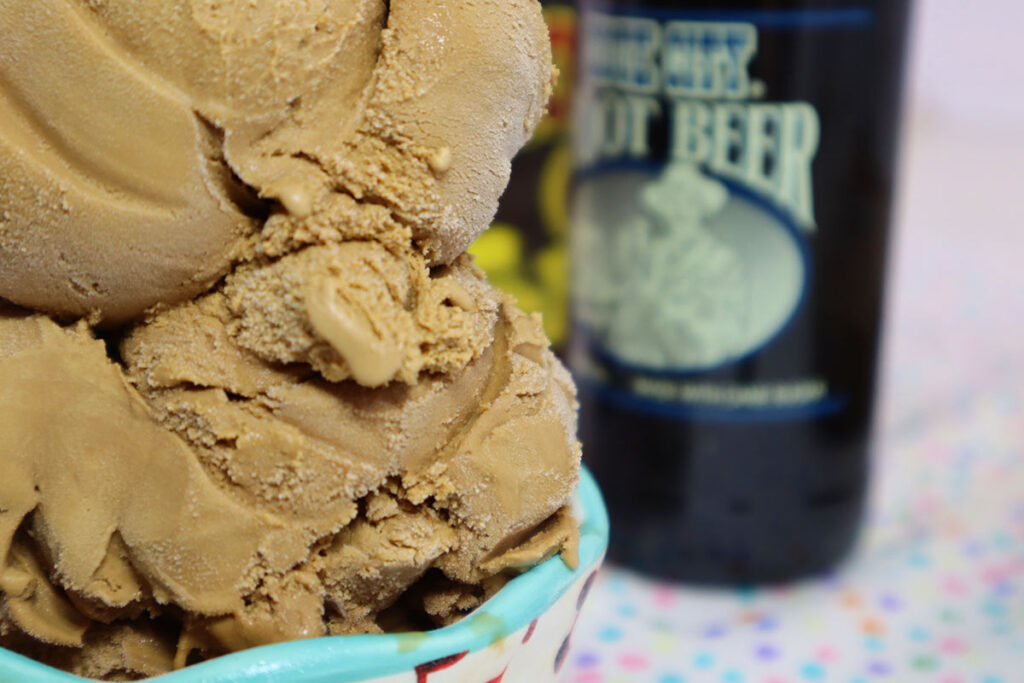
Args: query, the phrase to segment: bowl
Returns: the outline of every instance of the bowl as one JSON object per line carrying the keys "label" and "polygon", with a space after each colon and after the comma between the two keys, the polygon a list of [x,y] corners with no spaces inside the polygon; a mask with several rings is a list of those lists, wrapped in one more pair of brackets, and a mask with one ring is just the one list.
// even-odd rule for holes
{"label": "bowl", "polygon": [[[493,597],[457,623],[433,631],[392,634],[333,636],[269,645],[222,656],[154,679],[164,683],[457,683],[488,683],[553,680],[564,662],[576,620],[603,559],[608,544],[608,519],[601,495],[590,473],[583,469],[573,504],[580,523],[579,565],[572,571],[556,556],[514,578]],[[63,683],[85,680],[0,648],[0,683],[16,682]]]}

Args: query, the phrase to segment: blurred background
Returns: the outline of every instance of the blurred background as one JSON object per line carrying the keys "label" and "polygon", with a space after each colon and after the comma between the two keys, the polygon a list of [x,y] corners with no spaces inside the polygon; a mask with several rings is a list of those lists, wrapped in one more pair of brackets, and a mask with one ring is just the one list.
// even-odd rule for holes
{"label": "blurred background", "polygon": [[916,3],[883,360],[873,499],[867,530],[854,558],[829,577],[792,586],[722,592],[690,589],[648,580],[623,570],[606,568],[581,618],[562,680],[589,683],[622,681],[756,683],[795,681],[906,681],[1004,683],[1024,681],[1024,189],[1024,38],[1024,3],[1017,0],[920,0]]}
{"label": "blurred background", "polygon": [[[1024,45],[1012,26],[1024,19],[1024,3],[1008,0],[988,0],[984,12],[956,0],[921,0],[916,5],[910,71],[893,269],[894,282],[889,307],[883,417],[890,429],[915,420],[914,413],[946,410],[948,418],[963,417],[964,403],[1001,389],[1018,392],[1024,372],[1024,270],[1017,260],[1024,249],[1024,198],[1019,187],[1024,179],[1024,90],[1013,85],[1024,77]],[[1024,436],[1024,419],[1014,436]],[[915,368],[915,376],[903,368]]]}

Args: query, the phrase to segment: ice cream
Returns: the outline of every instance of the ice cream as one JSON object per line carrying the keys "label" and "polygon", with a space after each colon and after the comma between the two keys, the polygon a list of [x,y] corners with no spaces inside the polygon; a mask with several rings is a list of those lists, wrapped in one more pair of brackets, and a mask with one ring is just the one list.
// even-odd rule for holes
{"label": "ice cream", "polygon": [[513,156],[540,117],[551,82],[550,54],[539,8],[534,0],[250,1],[0,0],[0,298],[0,388],[0,644],[82,675],[111,679],[149,676],[239,648],[318,635],[421,628],[454,620],[494,592],[509,576],[559,552],[571,563],[576,530],[566,506],[578,474],[574,387],[533,318],[488,284],[464,251],[491,219]]}
{"label": "ice cream", "polygon": [[408,231],[431,264],[447,263],[464,251],[492,217],[515,151],[525,142],[543,111],[551,81],[550,51],[540,13],[532,0],[468,2],[421,0],[292,0],[284,3],[217,0],[6,0],[0,4],[0,197],[4,197],[0,239],[0,296],[15,303],[55,313],[84,314],[97,309],[107,321],[122,322],[158,302],[179,302],[201,293],[229,270],[268,211],[278,203],[294,217],[307,216],[329,193],[341,193],[385,210]]}

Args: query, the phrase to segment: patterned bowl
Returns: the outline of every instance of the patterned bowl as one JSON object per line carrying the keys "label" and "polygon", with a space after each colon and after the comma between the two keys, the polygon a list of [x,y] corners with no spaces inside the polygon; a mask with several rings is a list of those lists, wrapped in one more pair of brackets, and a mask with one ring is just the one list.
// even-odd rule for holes
{"label": "patterned bowl", "polygon": [[[599,491],[590,473],[584,469],[574,502],[581,533],[578,569],[570,570],[557,556],[515,578],[486,603],[454,625],[427,632],[378,635],[335,636],[270,645],[223,656],[158,678],[161,683],[457,683],[485,683],[554,680],[565,659],[575,622],[607,548],[609,520]],[[42,683],[67,683],[84,680],[0,648],[0,683],[31,681]]]}

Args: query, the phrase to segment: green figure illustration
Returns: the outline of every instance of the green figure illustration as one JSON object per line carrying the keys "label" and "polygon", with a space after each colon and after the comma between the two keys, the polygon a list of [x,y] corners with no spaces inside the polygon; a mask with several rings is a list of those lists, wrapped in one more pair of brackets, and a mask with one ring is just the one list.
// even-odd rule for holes
{"label": "green figure illustration", "polygon": [[[705,176],[692,164],[678,163],[667,166],[658,179],[645,187],[641,194],[641,212],[602,239],[596,238],[596,230],[581,248],[586,255],[579,271],[587,301],[581,308],[581,315],[604,340],[607,347],[620,360],[645,367],[679,369],[702,368],[717,364],[742,352],[748,336],[749,283],[742,261],[730,245],[716,236],[707,221],[723,210],[729,199],[724,184]],[[606,268],[604,276],[597,268]]]}

